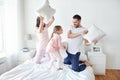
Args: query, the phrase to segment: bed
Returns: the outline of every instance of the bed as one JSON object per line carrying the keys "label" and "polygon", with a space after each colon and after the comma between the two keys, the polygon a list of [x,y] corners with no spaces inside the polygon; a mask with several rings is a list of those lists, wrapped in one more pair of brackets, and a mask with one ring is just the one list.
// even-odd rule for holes
{"label": "bed", "polygon": [[[71,66],[69,65],[62,64],[63,68],[64,69],[59,71],[54,68],[53,67],[50,71],[48,68],[49,61],[48,63],[48,61],[45,61],[41,64],[36,64],[31,61],[33,60],[27,60],[27,61],[22,64],[21,64],[9,71],[5,73],[0,76],[0,80],[95,80],[94,74],[92,69],[91,67],[87,67],[84,71],[80,72],[76,72],[72,70],[71,71]],[[62,54],[63,59],[66,56]],[[61,53],[63,53],[62,51]]]}

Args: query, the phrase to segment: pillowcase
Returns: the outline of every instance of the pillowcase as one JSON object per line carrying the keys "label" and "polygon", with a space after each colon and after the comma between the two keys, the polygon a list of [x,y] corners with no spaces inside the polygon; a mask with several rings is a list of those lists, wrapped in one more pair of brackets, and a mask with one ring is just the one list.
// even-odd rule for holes
{"label": "pillowcase", "polygon": [[100,29],[94,25],[92,25],[88,30],[88,32],[85,36],[84,34],[84,38],[88,40],[90,42],[88,43],[92,43],[94,40],[98,40],[97,41],[104,37],[105,35],[105,33]]}
{"label": "pillowcase", "polygon": [[47,18],[47,22],[51,17],[52,16],[55,14],[56,10],[52,8],[49,4],[49,1],[47,0],[43,0],[43,2],[41,6],[37,11],[38,14]]}

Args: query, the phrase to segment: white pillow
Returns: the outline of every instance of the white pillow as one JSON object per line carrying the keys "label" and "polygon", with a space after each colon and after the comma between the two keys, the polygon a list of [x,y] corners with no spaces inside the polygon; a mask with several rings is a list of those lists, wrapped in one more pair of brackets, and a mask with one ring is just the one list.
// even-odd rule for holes
{"label": "white pillow", "polygon": [[55,14],[56,10],[52,8],[49,4],[49,1],[47,0],[43,0],[43,2],[41,6],[37,11],[38,14],[47,18],[48,21],[51,17],[52,16]]}
{"label": "white pillow", "polygon": [[84,53],[86,52],[85,49],[85,45],[82,43],[80,47],[80,51],[81,53],[79,59],[80,60],[82,61],[87,60],[87,55]]}
{"label": "white pillow", "polygon": [[93,25],[88,29],[88,33],[85,35],[84,36],[85,40],[86,39],[91,43],[93,42],[91,41],[97,40],[97,41],[104,37],[105,35],[105,33],[100,29],[94,25]]}

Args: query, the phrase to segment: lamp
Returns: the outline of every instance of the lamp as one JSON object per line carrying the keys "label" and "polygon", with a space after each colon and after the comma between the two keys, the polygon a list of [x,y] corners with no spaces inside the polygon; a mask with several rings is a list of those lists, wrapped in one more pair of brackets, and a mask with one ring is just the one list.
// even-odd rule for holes
{"label": "lamp", "polygon": [[32,40],[32,34],[26,34],[25,37],[26,40]]}

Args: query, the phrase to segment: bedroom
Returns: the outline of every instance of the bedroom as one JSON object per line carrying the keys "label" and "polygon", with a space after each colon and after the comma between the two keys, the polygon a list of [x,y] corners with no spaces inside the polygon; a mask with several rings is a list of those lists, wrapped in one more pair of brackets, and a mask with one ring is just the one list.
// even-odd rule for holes
{"label": "bedroom", "polygon": [[[106,64],[104,65],[106,69],[106,73],[105,76],[97,76],[98,80],[107,80],[119,80],[120,78],[119,76],[120,72],[120,61],[119,57],[120,57],[119,51],[120,45],[120,37],[119,33],[120,25],[120,1],[118,0],[78,0],[53,0],[49,0],[50,4],[50,6],[56,10],[56,13],[54,14],[55,20],[49,30],[50,34],[51,34],[53,28],[56,24],[60,24],[63,28],[64,34],[63,32],[62,37],[63,41],[66,41],[67,37],[66,38],[68,26],[72,24],[72,16],[76,14],[77,14],[81,15],[82,19],[82,25],[88,28],[92,26],[94,24],[105,32],[106,36],[99,40],[98,45],[99,46],[101,46],[102,52],[105,54],[106,58]],[[40,6],[43,0],[0,0],[0,15],[2,15],[0,18],[1,18],[0,23],[0,73],[4,75],[3,73],[8,71],[12,69],[17,66],[17,65],[22,63],[22,58],[24,59],[29,58],[29,52],[20,56],[20,59],[18,58],[20,53],[22,53],[20,50],[26,47],[30,49],[32,53],[34,48],[36,48],[36,35],[35,31],[36,17],[36,11]],[[116,75],[112,74],[116,73]],[[23,79],[19,79],[17,80],[21,80]],[[98,61],[94,62],[97,63]],[[110,77],[111,79],[108,78]]]}

